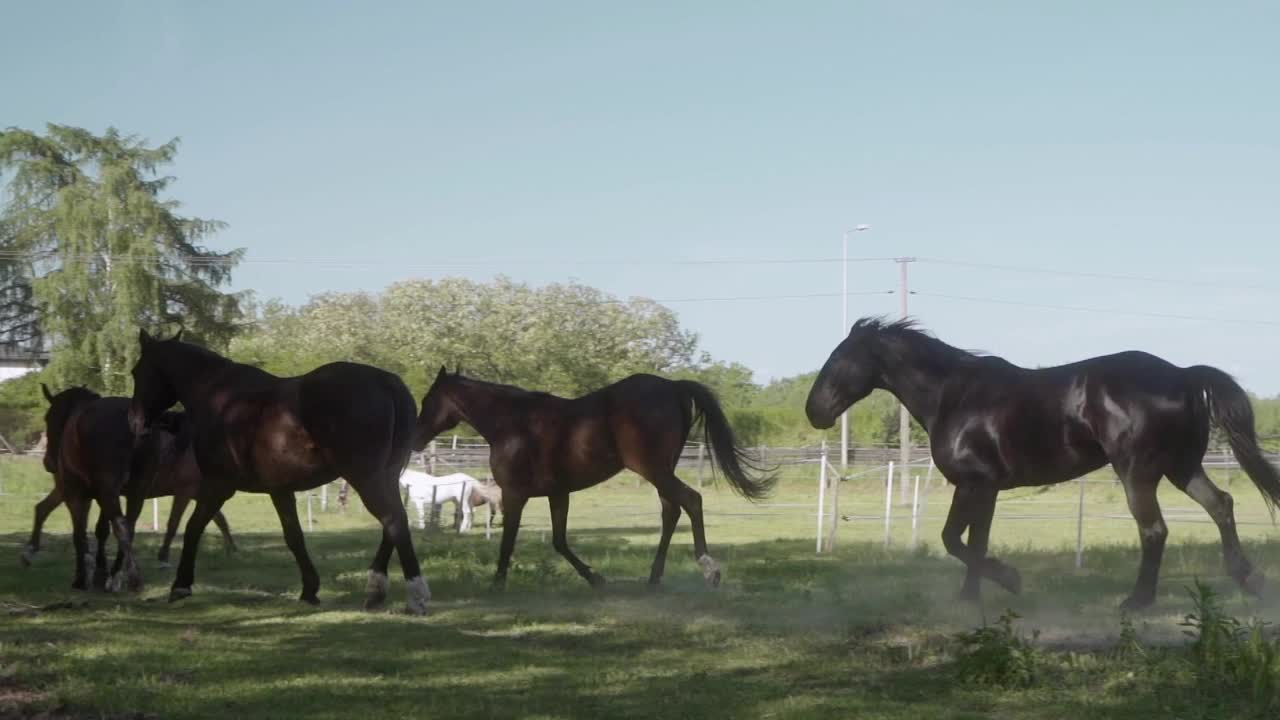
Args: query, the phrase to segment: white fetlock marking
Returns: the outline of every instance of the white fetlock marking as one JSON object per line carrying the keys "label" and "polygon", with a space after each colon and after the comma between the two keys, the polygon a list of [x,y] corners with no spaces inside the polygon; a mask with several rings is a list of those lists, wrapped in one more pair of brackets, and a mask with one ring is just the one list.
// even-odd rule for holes
{"label": "white fetlock marking", "polygon": [[721,570],[719,563],[708,555],[703,555],[697,559],[697,563],[701,568],[705,578],[709,579]]}
{"label": "white fetlock marking", "polygon": [[420,575],[407,583],[407,597],[406,608],[409,613],[415,615],[427,615],[430,593],[425,576]]}
{"label": "white fetlock marking", "polygon": [[20,558],[27,564],[31,564],[33,561],[38,551],[29,544],[24,546],[24,548]]}
{"label": "white fetlock marking", "polygon": [[114,593],[119,592],[122,588],[124,583],[122,573],[117,572],[108,578],[105,589],[107,592]]}
{"label": "white fetlock marking", "polygon": [[370,569],[366,587],[367,594],[372,595],[385,596],[389,588],[389,577],[384,573],[380,573]]}

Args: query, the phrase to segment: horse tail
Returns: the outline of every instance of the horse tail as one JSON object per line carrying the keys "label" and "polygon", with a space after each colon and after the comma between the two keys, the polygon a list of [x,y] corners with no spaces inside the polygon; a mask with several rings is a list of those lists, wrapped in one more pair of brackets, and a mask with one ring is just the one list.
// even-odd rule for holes
{"label": "horse tail", "polygon": [[1187,368],[1199,389],[1203,392],[1211,421],[1225,432],[1232,450],[1238,462],[1263,496],[1274,522],[1276,509],[1280,506],[1280,471],[1266,459],[1257,443],[1253,411],[1249,397],[1240,385],[1226,372],[1210,366],[1195,366]]}
{"label": "horse tail", "polygon": [[727,478],[734,490],[744,497],[753,501],[762,499],[771,493],[777,479],[773,469],[764,467],[743,448],[738,446],[732,429],[715,394],[709,387],[692,380],[674,381],[687,402],[691,402],[694,410],[693,423],[702,422],[703,442],[710,449],[716,465]]}
{"label": "horse tail", "polygon": [[416,425],[417,413],[416,405],[412,395],[405,383],[397,376],[385,372],[384,385],[392,400],[394,411],[391,430],[391,461],[398,466],[397,483],[409,464],[412,454],[411,444]]}

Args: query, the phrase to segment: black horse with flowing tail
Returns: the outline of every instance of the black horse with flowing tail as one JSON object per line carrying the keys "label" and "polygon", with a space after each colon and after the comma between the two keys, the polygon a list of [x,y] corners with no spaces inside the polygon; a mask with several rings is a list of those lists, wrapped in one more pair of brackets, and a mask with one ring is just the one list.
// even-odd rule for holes
{"label": "black horse with flowing tail", "polygon": [[806,413],[814,428],[830,428],[842,412],[877,388],[892,392],[927,431],[935,465],[956,488],[942,537],[946,550],[968,566],[962,596],[976,601],[982,576],[1017,594],[1022,586],[1015,568],[986,555],[997,493],[1008,488],[1062,483],[1111,464],[1120,478],[1140,533],[1141,562],[1135,589],[1121,606],[1126,609],[1144,608],[1154,603],[1159,569],[1167,535],[1155,492],[1163,476],[1205,509],[1220,529],[1227,572],[1247,593],[1259,593],[1264,580],[1245,557],[1237,533],[1231,496],[1214,485],[1202,466],[1212,422],[1224,430],[1238,462],[1261,492],[1272,514],[1280,501],[1280,475],[1257,447],[1251,404],[1243,389],[1226,373],[1210,366],[1179,367],[1145,352],[1124,352],[1043,369],[1024,369],[997,357],[974,354],[948,345],[916,328],[911,321],[858,320],[824,365],[807,399]]}
{"label": "black horse with flowing tail", "polygon": [[[145,499],[172,496],[173,501],[166,529],[158,555],[160,566],[168,568],[171,544],[187,506],[197,493],[200,480],[199,470],[190,447],[190,426],[184,413],[171,411],[163,414],[156,424],[156,431],[149,434],[145,442],[134,448],[128,478],[131,486],[136,486],[137,492],[124,488],[127,499],[125,513],[132,536]],[[48,516],[63,502],[66,493],[56,472],[56,460],[47,451],[45,464],[54,478],[54,487],[47,496],[36,504],[31,536],[20,557],[23,566],[29,566],[41,547],[42,528]],[[100,569],[104,556],[104,544],[110,531],[106,513],[100,513],[95,533],[98,544],[96,564]],[[236,546],[224,516],[219,512],[212,519],[220,529],[227,552],[233,552]],[[116,426],[128,430],[128,398],[116,398]],[[42,383],[42,391],[51,405],[55,400],[55,396]],[[100,572],[95,571],[95,586],[106,587]],[[46,438],[62,431],[57,428],[46,428]],[[123,555],[118,555],[113,575],[119,571]],[[98,397],[81,393],[79,397],[88,400]]]}
{"label": "black horse with flowing tail", "polygon": [[254,367],[236,363],[202,347],[173,339],[160,341],[140,331],[141,355],[132,372],[135,388],[128,419],[135,436],[143,436],[164,410],[180,401],[188,413],[194,434],[193,446],[202,477],[196,506],[185,530],[183,550],[170,595],[170,602],[190,596],[199,541],[210,519],[237,490],[269,494],[280,519],[286,542],[302,572],[301,601],[318,604],[319,576],[307,553],[293,493],[319,487],[341,476],[359,493],[365,506],[382,524],[382,539],[370,569],[366,608],[381,606],[388,588],[387,567],[393,550],[398,554],[408,587],[408,611],[424,615],[430,594],[420,571],[399,490],[399,477],[409,461],[416,409],[410,392],[398,376],[370,366],[342,362],[325,365],[299,377],[281,378]]}
{"label": "black horse with flowing tail", "polygon": [[694,540],[694,555],[708,584],[715,587],[721,581],[721,567],[707,552],[701,495],[677,478],[675,468],[694,423],[700,420],[714,460],[735,491],[753,501],[769,494],[775,478],[765,474],[735,442],[734,434],[712,390],[694,381],[674,381],[641,373],[572,400],[451,374],[442,367],[422,403],[414,446],[420,450],[436,436],[466,421],[490,444],[490,462],[494,480],[501,489],[503,533],[494,585],[504,587],[523,509],[531,496],[549,498],[554,548],[595,588],[605,581],[570,550],[566,534],[569,494],[604,482],[625,468],[637,473],[656,487],[661,503],[662,533],[648,582],[660,583],[671,538],[682,511],[689,514]]}

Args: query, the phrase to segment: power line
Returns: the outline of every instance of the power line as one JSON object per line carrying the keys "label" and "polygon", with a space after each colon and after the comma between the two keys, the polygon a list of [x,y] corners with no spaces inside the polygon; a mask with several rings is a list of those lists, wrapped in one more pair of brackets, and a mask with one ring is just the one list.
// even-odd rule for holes
{"label": "power line", "polygon": [[1086,271],[1078,271],[1050,268],[1010,265],[938,258],[920,257],[918,261],[940,265],[1032,274],[1055,275],[1059,276],[1183,286],[1190,286],[1232,290],[1247,289],[1280,292],[1280,287],[1268,285],[1226,283],[1182,278]]}
{"label": "power line", "polygon": [[[722,297],[701,297],[651,300],[659,304],[706,302],[771,300],[822,298],[842,297],[844,293],[835,292],[831,293],[822,293],[779,295],[738,296]],[[884,290],[882,291],[863,291],[846,293],[849,296],[894,295],[896,290]],[[601,301],[597,304],[626,304],[629,300],[610,300],[608,301]]]}
{"label": "power line", "polygon": [[623,266],[646,265],[673,266],[734,265],[784,265],[889,262],[893,257],[858,257],[845,259],[837,257],[792,258],[742,258],[674,259],[646,258],[608,259],[560,258],[542,259],[457,259],[428,262],[416,262],[412,259],[389,257],[330,258],[311,256],[283,257],[209,257],[148,255],[62,254],[52,253],[40,254],[0,249],[0,260],[19,260],[97,261],[110,259],[112,262],[154,264],[164,261],[182,261],[195,265],[276,264],[326,266],[345,268],[365,266],[390,266],[413,269],[448,269],[501,266]]}
{"label": "power line", "polygon": [[1146,312],[1121,309],[1062,305],[1011,300],[918,291],[913,291],[909,294],[925,297],[1005,305],[1088,313],[1111,314],[1217,323],[1227,323],[1275,327],[1280,326],[1280,321],[1183,315],[1179,314]]}

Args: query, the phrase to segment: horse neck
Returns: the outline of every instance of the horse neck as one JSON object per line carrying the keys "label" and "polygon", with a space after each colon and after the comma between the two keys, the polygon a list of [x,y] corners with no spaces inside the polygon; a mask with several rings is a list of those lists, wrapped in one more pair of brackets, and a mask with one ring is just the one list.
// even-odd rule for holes
{"label": "horse neck", "polygon": [[231,360],[210,352],[203,352],[193,347],[179,346],[182,352],[170,355],[170,362],[165,370],[165,374],[172,385],[179,400],[188,411],[208,409],[209,398],[198,392],[198,388],[207,382],[211,373],[232,364]]}
{"label": "horse neck", "polygon": [[511,411],[513,402],[517,400],[509,388],[476,380],[467,379],[458,385],[453,394],[452,399],[464,421],[476,430],[491,446],[500,434]]}
{"label": "horse neck", "polygon": [[973,356],[932,338],[922,337],[897,338],[890,342],[898,343],[891,353],[886,353],[888,360],[882,355],[882,366],[879,387],[893,394],[928,433],[936,417],[941,389],[946,380]]}

